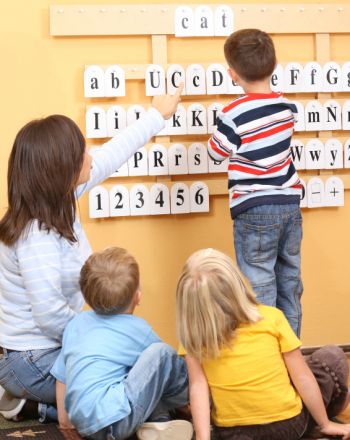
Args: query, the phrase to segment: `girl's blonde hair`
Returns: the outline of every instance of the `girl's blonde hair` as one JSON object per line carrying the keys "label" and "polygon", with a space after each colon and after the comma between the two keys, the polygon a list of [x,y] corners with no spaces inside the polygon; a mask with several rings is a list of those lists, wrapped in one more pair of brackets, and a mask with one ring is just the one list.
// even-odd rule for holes
{"label": "girl's blonde hair", "polygon": [[200,359],[218,357],[221,348],[230,345],[236,328],[243,323],[255,323],[261,318],[257,307],[257,300],[250,284],[229,257],[221,252],[213,249],[205,249],[196,252],[190,256],[183,269],[177,287],[177,331],[179,339],[188,354]]}

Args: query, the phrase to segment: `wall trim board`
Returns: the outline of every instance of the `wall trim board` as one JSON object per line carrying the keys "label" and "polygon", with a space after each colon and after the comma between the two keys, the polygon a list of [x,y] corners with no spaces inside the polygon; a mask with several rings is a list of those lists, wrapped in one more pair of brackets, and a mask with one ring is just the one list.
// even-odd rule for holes
{"label": "wall trim board", "polygon": [[[50,36],[59,36],[136,35],[174,35],[174,21],[175,9],[181,5],[165,4],[143,4],[105,5],[50,5]],[[234,15],[234,30],[255,27],[263,29],[269,33],[287,34],[342,33],[349,32],[350,12],[350,4],[304,4],[284,3],[278,4],[258,3],[256,4],[235,4],[232,8]],[[215,10],[216,4],[207,4]],[[199,6],[188,4],[192,7]]]}

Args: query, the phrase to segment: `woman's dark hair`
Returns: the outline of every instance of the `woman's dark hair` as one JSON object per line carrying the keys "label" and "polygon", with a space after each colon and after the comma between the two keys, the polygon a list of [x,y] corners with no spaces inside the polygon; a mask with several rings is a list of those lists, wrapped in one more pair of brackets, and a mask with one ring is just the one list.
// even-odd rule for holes
{"label": "woman's dark hair", "polygon": [[8,209],[0,223],[0,241],[9,246],[13,245],[26,230],[34,219],[38,220],[39,228],[48,231],[53,230],[71,242],[76,242],[73,226],[76,214],[75,189],[83,162],[85,149],[85,140],[78,126],[68,117],[61,115],[53,115],[46,118],[32,121],[25,125],[17,134],[10,156],[8,164]]}

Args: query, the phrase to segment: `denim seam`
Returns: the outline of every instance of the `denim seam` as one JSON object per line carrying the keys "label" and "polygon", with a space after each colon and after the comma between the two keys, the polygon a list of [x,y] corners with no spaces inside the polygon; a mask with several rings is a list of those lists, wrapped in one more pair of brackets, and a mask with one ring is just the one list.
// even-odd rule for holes
{"label": "denim seam", "polygon": [[[33,396],[39,401],[41,401],[41,399],[34,393],[27,388],[18,377],[13,369],[11,369],[10,372],[14,381],[17,382],[17,386],[21,387],[24,391],[32,396]],[[25,395],[22,396],[20,396],[25,398]]]}
{"label": "denim seam", "polygon": [[41,380],[45,380],[50,376],[50,372],[48,372],[45,376],[43,373],[37,366],[33,361],[30,355],[29,356],[23,357],[23,361],[26,362],[29,367],[33,372],[35,375],[39,376]]}

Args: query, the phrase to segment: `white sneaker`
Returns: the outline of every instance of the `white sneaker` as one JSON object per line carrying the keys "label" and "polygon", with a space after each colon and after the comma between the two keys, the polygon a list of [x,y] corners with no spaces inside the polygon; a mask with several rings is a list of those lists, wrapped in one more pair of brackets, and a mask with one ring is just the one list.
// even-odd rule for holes
{"label": "white sneaker", "polygon": [[166,422],[147,422],[142,425],[137,432],[138,439],[143,440],[191,440],[193,435],[193,427],[191,423],[187,421],[183,420],[174,420]]}
{"label": "white sneaker", "polygon": [[5,419],[12,420],[17,420],[18,415],[22,409],[27,399],[22,399],[14,397],[9,393],[2,387],[0,387],[0,413]]}

